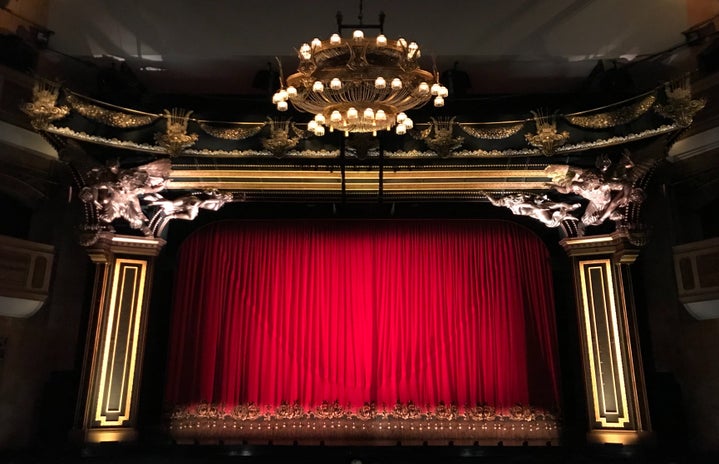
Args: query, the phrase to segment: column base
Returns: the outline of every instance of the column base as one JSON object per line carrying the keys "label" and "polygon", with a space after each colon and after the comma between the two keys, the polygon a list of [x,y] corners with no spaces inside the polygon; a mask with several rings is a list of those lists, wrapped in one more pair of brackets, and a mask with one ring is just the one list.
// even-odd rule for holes
{"label": "column base", "polygon": [[594,430],[587,433],[587,440],[588,444],[606,444],[635,445],[644,445],[649,444],[654,441],[654,436],[653,432],[629,430]]}
{"label": "column base", "polygon": [[131,442],[136,441],[138,433],[136,429],[132,428],[104,428],[100,429],[88,429],[84,430],[84,443],[110,443],[114,442],[118,443],[123,442]]}

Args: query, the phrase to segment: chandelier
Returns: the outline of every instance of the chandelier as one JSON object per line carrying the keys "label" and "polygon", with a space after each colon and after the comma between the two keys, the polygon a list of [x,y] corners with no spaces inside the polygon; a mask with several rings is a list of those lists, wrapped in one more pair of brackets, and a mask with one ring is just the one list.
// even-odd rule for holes
{"label": "chandelier", "polygon": [[[337,14],[338,33],[333,34],[326,40],[315,38],[309,43],[302,44],[298,51],[299,60],[298,71],[287,77],[286,83],[280,73],[280,88],[271,99],[279,111],[287,111],[289,100],[297,110],[314,114],[314,118],[307,126],[317,137],[325,134],[325,129],[343,131],[347,136],[350,132],[359,133],[375,133],[395,127],[396,134],[401,135],[413,127],[413,122],[404,112],[422,106],[434,96],[434,107],[442,107],[448,94],[447,88],[439,83],[438,72],[431,73],[420,68],[418,60],[422,54],[418,45],[405,39],[389,40],[383,33],[384,14],[380,12],[378,25],[362,25],[362,2],[360,2],[359,25],[343,25],[341,12]],[[363,29],[380,29],[380,34],[373,38],[365,37]],[[347,28],[355,28],[351,38],[343,38],[340,33]]]}

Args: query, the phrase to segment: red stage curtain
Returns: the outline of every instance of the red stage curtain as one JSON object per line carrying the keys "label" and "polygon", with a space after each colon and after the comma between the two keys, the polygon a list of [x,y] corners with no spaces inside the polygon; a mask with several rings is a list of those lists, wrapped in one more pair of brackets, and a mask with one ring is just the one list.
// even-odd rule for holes
{"label": "red stage curtain", "polygon": [[181,247],[177,272],[166,398],[173,406],[204,401],[229,405],[251,402],[263,406],[298,401],[306,408],[337,400],[344,406],[357,407],[369,401],[390,406],[399,401],[421,405],[486,403],[502,408],[519,403],[550,408],[558,404],[557,368],[552,282],[546,247],[536,235],[512,223],[489,221],[237,221],[216,223],[193,234]]}

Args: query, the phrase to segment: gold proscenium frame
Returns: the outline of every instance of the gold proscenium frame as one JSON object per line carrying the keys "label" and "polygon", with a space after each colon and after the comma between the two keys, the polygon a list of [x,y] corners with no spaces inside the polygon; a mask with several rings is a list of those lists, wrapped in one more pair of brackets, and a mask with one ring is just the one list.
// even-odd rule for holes
{"label": "gold proscenium frame", "polygon": [[485,190],[543,190],[551,179],[542,169],[491,169],[479,168],[441,169],[398,169],[386,166],[383,170],[376,169],[349,169],[332,168],[310,169],[269,169],[265,166],[249,167],[233,169],[197,169],[181,166],[173,166],[168,189],[173,190],[213,189],[249,192],[258,191],[302,191],[339,192],[344,190],[349,193],[370,193],[379,191],[400,193],[409,192],[475,192]]}

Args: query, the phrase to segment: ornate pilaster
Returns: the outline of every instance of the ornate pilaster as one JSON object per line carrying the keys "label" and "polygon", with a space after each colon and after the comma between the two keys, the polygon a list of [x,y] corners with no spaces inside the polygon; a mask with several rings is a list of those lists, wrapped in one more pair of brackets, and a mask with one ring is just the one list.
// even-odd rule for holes
{"label": "ornate pilaster", "polygon": [[103,232],[87,250],[96,267],[92,312],[89,321],[83,373],[83,385],[78,406],[78,424],[82,431],[82,441],[87,443],[133,441],[136,437],[138,398],[146,331],[147,311],[149,303],[154,261],[165,242],[156,238],[117,235]]}
{"label": "ornate pilaster", "polygon": [[650,427],[640,348],[636,324],[633,292],[629,267],[638,256],[638,249],[630,243],[626,234],[619,232],[609,235],[569,238],[562,240],[561,244],[572,260],[583,366],[587,399],[589,426],[588,441],[596,443],[611,443],[634,444],[649,436]]}

